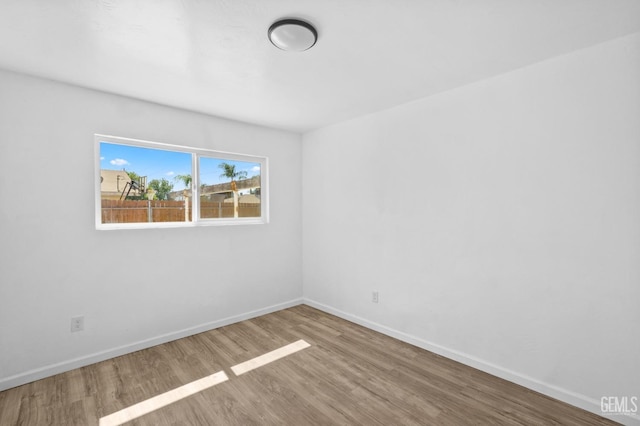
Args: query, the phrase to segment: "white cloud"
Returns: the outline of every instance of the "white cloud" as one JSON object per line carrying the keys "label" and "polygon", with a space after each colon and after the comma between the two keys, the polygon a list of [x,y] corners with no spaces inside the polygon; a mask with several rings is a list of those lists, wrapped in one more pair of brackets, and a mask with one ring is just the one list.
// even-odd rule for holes
{"label": "white cloud", "polygon": [[170,171],[166,173],[167,176],[171,176],[175,175],[175,172],[171,171]]}
{"label": "white cloud", "polygon": [[128,165],[130,163],[126,160],[118,158],[117,158],[110,161],[110,164],[118,166]]}
{"label": "white cloud", "polygon": [[251,171],[254,172],[259,172],[260,170],[260,166],[255,166],[253,167],[252,167]]}

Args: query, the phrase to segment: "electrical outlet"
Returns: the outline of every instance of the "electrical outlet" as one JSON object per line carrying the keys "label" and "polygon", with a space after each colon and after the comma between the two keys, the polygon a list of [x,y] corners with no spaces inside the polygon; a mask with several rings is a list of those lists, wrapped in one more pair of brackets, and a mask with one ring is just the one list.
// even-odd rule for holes
{"label": "electrical outlet", "polygon": [[378,291],[373,291],[372,294],[372,302],[374,303],[378,303],[379,299],[379,295]]}
{"label": "electrical outlet", "polygon": [[79,317],[75,317],[71,318],[71,332],[76,332],[84,330],[84,316],[77,316]]}

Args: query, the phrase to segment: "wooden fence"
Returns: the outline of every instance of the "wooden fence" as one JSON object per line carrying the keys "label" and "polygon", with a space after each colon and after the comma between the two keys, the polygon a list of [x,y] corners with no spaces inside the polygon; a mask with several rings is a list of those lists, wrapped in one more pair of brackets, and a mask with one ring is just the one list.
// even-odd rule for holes
{"label": "wooden fence", "polygon": [[[102,199],[102,223],[129,223],[152,222],[185,222],[185,201],[147,200],[114,200]],[[233,203],[200,201],[200,218],[234,218]],[[260,203],[245,204],[241,203],[238,206],[238,217],[260,217],[261,213]],[[192,220],[191,212],[192,206],[190,200],[187,205],[189,220]]]}

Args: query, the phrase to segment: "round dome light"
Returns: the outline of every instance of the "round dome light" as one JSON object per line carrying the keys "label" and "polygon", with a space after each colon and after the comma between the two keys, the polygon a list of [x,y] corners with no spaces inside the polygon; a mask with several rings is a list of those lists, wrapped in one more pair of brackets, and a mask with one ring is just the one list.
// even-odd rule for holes
{"label": "round dome light", "polygon": [[280,49],[287,51],[295,51],[299,52],[307,50],[313,46],[317,40],[317,32],[311,24],[297,19],[283,19],[272,24],[268,31],[268,35],[270,42]]}

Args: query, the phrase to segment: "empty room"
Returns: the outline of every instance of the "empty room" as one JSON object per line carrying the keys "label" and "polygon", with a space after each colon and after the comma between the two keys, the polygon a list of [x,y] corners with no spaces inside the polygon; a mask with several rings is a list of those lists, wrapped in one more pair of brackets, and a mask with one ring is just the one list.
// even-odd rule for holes
{"label": "empty room", "polygon": [[579,425],[640,424],[640,0],[233,0],[2,0],[0,8],[0,425]]}

